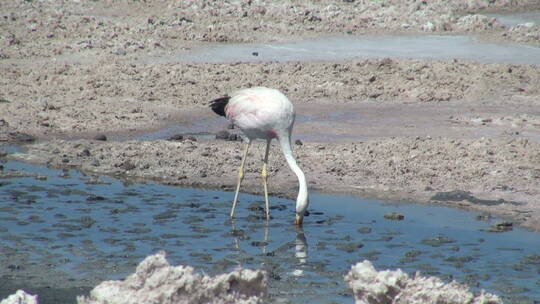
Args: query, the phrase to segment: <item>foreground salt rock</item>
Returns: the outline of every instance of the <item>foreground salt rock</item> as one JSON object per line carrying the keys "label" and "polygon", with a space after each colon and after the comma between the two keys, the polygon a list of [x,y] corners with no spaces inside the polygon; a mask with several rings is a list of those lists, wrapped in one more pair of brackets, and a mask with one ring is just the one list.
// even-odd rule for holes
{"label": "foreground salt rock", "polygon": [[345,280],[354,293],[355,301],[358,304],[413,303],[461,304],[464,303],[491,304],[504,303],[498,296],[481,291],[477,296],[470,292],[468,286],[453,281],[449,283],[445,283],[440,279],[436,277],[424,277],[417,274],[412,278],[399,269],[394,271],[389,270],[377,271],[369,261],[365,260],[352,266],[350,272],[345,276]]}
{"label": "foreground salt rock", "polygon": [[113,303],[134,304],[143,303],[147,304],[158,303],[163,304],[176,303],[263,303],[267,293],[266,273],[260,270],[238,269],[230,273],[211,277],[206,275],[194,273],[194,268],[187,266],[172,266],[167,262],[164,251],[150,256],[139,264],[135,272],[122,281],[104,281],[93,289],[88,297],[80,296],[77,300],[79,304],[100,304]]}
{"label": "foreground salt rock", "polygon": [[18,291],[14,294],[13,294],[1,301],[0,300],[0,304],[38,304],[38,296],[36,295],[32,295],[27,293],[23,290],[16,290]]}

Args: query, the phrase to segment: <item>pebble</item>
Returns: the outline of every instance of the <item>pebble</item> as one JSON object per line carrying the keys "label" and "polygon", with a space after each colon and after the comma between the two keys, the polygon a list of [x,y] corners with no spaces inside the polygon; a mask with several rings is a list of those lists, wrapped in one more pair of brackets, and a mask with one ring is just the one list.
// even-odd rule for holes
{"label": "pebble", "polygon": [[87,157],[91,155],[90,150],[88,148],[84,148],[78,155],[78,156],[83,157]]}
{"label": "pebble", "polygon": [[251,246],[257,247],[261,247],[269,245],[268,244],[268,242],[264,241],[252,241],[251,244]]}
{"label": "pebble", "polygon": [[351,253],[356,251],[364,246],[362,243],[356,242],[352,242],[348,243],[339,243],[336,245],[336,249],[347,252]]}
{"label": "pebble", "polygon": [[477,215],[475,218],[477,219],[475,220],[488,221],[491,219],[491,216],[488,214],[483,214],[481,215]]}
{"label": "pebble", "polygon": [[126,160],[128,161],[123,162],[119,167],[127,171],[132,170],[136,168],[136,165],[131,162],[132,161]]}
{"label": "pebble", "polygon": [[127,55],[127,51],[125,49],[121,48],[120,48],[115,51],[114,52],[115,55],[123,56]]}
{"label": "pebble", "polygon": [[173,134],[175,135],[171,135],[167,140],[172,141],[182,141],[184,138],[185,137],[181,134]]}
{"label": "pebble", "polygon": [[282,211],[287,209],[287,206],[283,204],[279,204],[277,205],[273,205],[268,208],[271,210],[275,210]]}
{"label": "pebble", "polygon": [[177,216],[175,213],[167,211],[160,213],[153,216],[153,219],[156,220],[164,220],[174,218]]}
{"label": "pebble", "polygon": [[94,139],[95,140],[103,141],[107,141],[107,136],[103,134],[99,134],[95,136]]}
{"label": "pebble", "polygon": [[89,201],[101,201],[105,200],[105,197],[97,195],[92,195],[88,196],[86,200]]}
{"label": "pebble", "polygon": [[404,215],[393,212],[389,213],[384,214],[384,218],[386,219],[393,220],[402,220],[404,219]]}
{"label": "pebble", "polygon": [[93,218],[86,216],[79,219],[80,222],[82,227],[87,229],[92,227],[95,222],[96,224],[96,220],[93,219]]}
{"label": "pebble", "polygon": [[141,228],[135,227],[137,228],[133,228],[125,230],[126,233],[135,234],[143,234],[148,233],[152,231],[150,228]]}
{"label": "pebble", "polygon": [[513,224],[514,223],[505,221],[493,225],[486,231],[491,232],[505,232],[513,230]]}
{"label": "pebble", "polygon": [[420,242],[423,244],[429,245],[433,247],[438,247],[444,244],[454,243],[456,241],[454,240],[444,236],[437,236],[437,237],[425,239],[424,239]]}
{"label": "pebble", "polygon": [[360,227],[362,228],[358,228],[357,231],[362,234],[366,234],[371,233],[372,229],[368,227]]}
{"label": "pebble", "polygon": [[221,140],[229,140],[229,138],[231,134],[227,131],[225,130],[223,130],[216,133],[215,138]]}

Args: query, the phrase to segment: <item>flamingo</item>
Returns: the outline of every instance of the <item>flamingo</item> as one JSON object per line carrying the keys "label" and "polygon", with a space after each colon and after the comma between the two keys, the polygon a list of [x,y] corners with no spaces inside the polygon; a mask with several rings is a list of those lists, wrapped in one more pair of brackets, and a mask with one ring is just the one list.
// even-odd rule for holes
{"label": "flamingo", "polygon": [[267,221],[270,219],[267,182],[268,176],[267,168],[270,145],[273,138],[278,140],[285,158],[290,168],[297,176],[299,187],[296,205],[295,225],[302,226],[304,214],[309,204],[307,185],[305,176],[295,160],[291,146],[291,135],[295,117],[295,111],[292,103],[285,95],[278,90],[264,87],[254,87],[235,91],[229,96],[222,97],[211,101],[210,107],[217,114],[225,117],[235,125],[239,127],[246,136],[246,143],[238,174],[238,180],[230,216],[234,218],[241,183],[244,177],[245,161],[252,141],[256,139],[266,140],[266,147],[261,174],[263,182]]}

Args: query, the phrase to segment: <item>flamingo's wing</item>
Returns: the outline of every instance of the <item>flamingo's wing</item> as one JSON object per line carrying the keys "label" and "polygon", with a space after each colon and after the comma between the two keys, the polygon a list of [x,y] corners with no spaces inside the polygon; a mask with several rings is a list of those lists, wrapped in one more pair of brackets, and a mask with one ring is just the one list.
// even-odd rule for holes
{"label": "flamingo's wing", "polygon": [[291,125],[294,118],[294,110],[291,103],[283,94],[276,90],[264,88],[251,88],[238,91],[234,93],[225,109],[227,117],[243,130],[252,130],[256,129],[262,131],[275,131],[279,129],[286,128]]}

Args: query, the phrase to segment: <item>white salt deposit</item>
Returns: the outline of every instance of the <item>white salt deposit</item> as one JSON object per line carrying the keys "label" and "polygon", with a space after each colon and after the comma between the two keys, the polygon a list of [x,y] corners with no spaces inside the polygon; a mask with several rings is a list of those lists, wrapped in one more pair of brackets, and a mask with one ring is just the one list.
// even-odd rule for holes
{"label": "white salt deposit", "polygon": [[0,300],[0,304],[38,304],[38,296],[36,295],[32,295],[27,293],[23,290],[17,290],[17,292],[16,293],[11,295],[5,299],[1,301]]}
{"label": "white salt deposit", "polygon": [[146,258],[139,264],[135,272],[122,281],[104,281],[92,290],[88,297],[80,296],[77,300],[79,304],[100,304],[113,303],[136,304],[143,303],[147,304],[158,303],[162,304],[183,303],[263,303],[267,293],[266,273],[260,270],[238,269],[233,272],[212,277],[206,275],[195,273],[193,268],[189,266],[172,266],[167,262],[164,251]]}
{"label": "white salt deposit", "polygon": [[345,276],[345,280],[353,291],[354,296],[357,304],[364,303],[374,304],[393,303],[426,303],[449,304],[471,303],[496,304],[502,303],[502,301],[498,296],[487,293],[482,290],[478,295],[474,295],[467,286],[453,281],[449,283],[445,283],[440,279],[436,277],[424,277],[417,274],[412,278],[399,269],[394,271],[388,270],[380,271],[376,271],[374,267],[369,261],[365,261],[352,266],[350,272]]}
{"label": "white salt deposit", "polygon": [[[224,304],[229,303],[252,304],[263,303],[267,296],[267,274],[261,270],[237,269],[232,272],[213,277],[196,273],[191,266],[172,266],[167,262],[164,252],[160,252],[147,258],[138,265],[136,272],[128,276],[125,280],[115,281],[104,281],[92,290],[89,296],[79,296],[76,301],[80,304],[103,304],[112,303],[135,304],[209,303]],[[377,271],[368,260],[352,266],[350,271],[344,278],[353,292],[356,304],[416,303],[459,304],[463,303],[480,304],[499,304],[503,303],[499,297],[482,290],[476,295],[469,291],[468,286],[454,281],[447,283],[436,277],[425,277],[418,274],[411,278],[400,269],[393,271],[389,270]],[[16,293],[1,301],[0,304],[38,304],[38,297],[19,289]]]}

